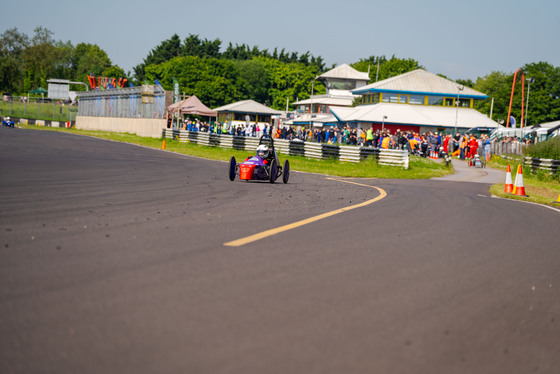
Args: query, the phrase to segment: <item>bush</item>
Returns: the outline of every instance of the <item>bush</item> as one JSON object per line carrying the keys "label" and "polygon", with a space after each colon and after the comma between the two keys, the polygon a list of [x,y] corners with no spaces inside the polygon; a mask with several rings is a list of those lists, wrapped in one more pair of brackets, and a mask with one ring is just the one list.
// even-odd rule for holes
{"label": "bush", "polygon": [[524,153],[530,157],[536,158],[551,159],[560,160],[560,137],[555,137],[546,141],[537,143],[527,147]]}

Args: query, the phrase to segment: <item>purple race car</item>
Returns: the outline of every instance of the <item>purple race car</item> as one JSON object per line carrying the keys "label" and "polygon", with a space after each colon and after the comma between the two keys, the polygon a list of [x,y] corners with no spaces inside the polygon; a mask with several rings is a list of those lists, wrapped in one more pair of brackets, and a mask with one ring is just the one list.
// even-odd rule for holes
{"label": "purple race car", "polygon": [[283,183],[288,183],[289,175],[289,161],[285,159],[283,167],[279,165],[278,157],[274,147],[273,139],[270,136],[266,135],[261,137],[257,151],[255,156],[247,158],[244,162],[237,164],[235,157],[230,158],[229,173],[229,177],[231,181],[235,181],[235,176],[238,174],[241,180],[265,180],[274,183],[278,177],[282,176]]}

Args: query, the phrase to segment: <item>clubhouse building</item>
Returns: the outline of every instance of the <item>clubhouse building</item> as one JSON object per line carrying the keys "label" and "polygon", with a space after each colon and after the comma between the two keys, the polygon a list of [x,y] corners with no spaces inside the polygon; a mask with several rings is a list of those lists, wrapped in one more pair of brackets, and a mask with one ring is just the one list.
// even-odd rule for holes
{"label": "clubhouse building", "polygon": [[492,129],[501,125],[474,109],[474,100],[483,100],[489,97],[482,93],[421,69],[417,70],[351,90],[352,94],[361,97],[361,104],[355,107],[330,107],[330,111],[337,120],[337,125],[366,128],[373,127],[374,130],[385,128],[394,132],[398,129],[405,131],[409,130],[420,133],[428,131],[449,132],[459,131],[463,132],[472,128],[487,129]]}
{"label": "clubhouse building", "polygon": [[369,77],[367,73],[359,72],[345,63],[315,78],[315,80],[322,82],[326,88],[326,94],[322,95],[313,95],[308,99],[295,102],[296,107],[295,118],[286,124],[295,125],[321,127],[324,125],[337,125],[338,119],[330,112],[334,108],[347,108],[351,107],[356,97],[351,91],[366,86],[369,81]]}

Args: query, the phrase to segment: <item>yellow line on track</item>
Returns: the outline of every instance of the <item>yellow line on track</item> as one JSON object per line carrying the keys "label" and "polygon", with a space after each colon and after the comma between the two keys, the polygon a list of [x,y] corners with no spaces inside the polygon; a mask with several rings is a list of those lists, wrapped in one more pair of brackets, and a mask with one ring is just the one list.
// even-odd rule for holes
{"label": "yellow line on track", "polygon": [[354,182],[346,180],[331,178],[326,178],[328,179],[340,182],[377,189],[379,191],[380,195],[373,199],[357,204],[325,213],[312,217],[289,224],[276,228],[268,230],[249,236],[225,243],[224,246],[240,246],[260,240],[265,238],[271,236],[293,229],[345,212],[358,208],[366,206],[382,199],[387,196],[387,193],[382,189],[378,187]]}

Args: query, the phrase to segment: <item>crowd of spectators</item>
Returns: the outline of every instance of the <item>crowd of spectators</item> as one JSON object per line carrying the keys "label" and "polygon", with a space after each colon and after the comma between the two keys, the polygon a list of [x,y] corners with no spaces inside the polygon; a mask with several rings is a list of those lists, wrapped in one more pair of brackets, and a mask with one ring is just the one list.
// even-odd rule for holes
{"label": "crowd of spectators", "polygon": [[376,130],[359,128],[328,126],[310,129],[304,127],[284,126],[274,128],[268,124],[251,123],[247,124],[214,123],[210,123],[196,119],[188,119],[179,125],[181,129],[189,131],[198,131],[230,135],[253,137],[260,137],[266,134],[278,139],[294,140],[341,145],[351,145],[365,147],[406,150],[411,154],[427,157],[434,153],[441,157],[445,153],[455,156],[461,159],[473,158],[476,154],[485,159],[498,147],[505,147],[514,148],[518,145],[524,145],[532,139],[522,141],[516,136],[490,140],[488,135],[462,134],[458,132],[454,135],[435,132],[428,132],[420,133],[412,131],[402,131],[398,129],[394,132],[388,129]]}
{"label": "crowd of spectators", "polygon": [[257,123],[245,125],[238,124],[238,125],[227,122],[223,123],[215,122],[210,123],[196,119],[194,120],[186,119],[180,126],[181,130],[207,132],[211,133],[229,135],[253,137],[260,137],[263,135],[271,135],[271,126],[267,124],[263,125]]}

